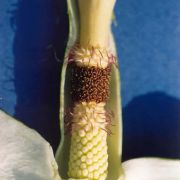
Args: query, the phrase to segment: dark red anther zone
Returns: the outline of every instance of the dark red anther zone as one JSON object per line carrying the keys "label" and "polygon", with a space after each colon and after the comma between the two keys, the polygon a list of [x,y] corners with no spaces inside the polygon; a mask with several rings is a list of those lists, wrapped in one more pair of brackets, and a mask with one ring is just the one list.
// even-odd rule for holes
{"label": "dark red anther zone", "polygon": [[71,65],[70,63],[71,69],[71,90],[72,100],[76,102],[83,101],[88,102],[93,101],[98,103],[107,101],[109,97],[109,85],[110,81],[111,65],[107,66],[105,69],[96,67],[82,67],[78,66],[74,63],[72,63]]}

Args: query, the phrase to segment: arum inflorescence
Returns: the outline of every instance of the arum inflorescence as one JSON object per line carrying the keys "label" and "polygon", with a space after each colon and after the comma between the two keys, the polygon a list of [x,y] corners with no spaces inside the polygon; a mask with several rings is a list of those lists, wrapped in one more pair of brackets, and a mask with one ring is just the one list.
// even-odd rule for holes
{"label": "arum inflorescence", "polygon": [[[50,145],[39,135],[33,130],[23,125],[0,110],[0,125],[1,129],[0,134],[0,179],[5,180],[10,180],[14,179],[21,180],[65,180],[69,179],[74,180],[78,179],[95,180],[120,180],[124,179],[123,172],[121,166],[121,153],[122,135],[121,112],[119,88],[119,73],[116,67],[114,42],[110,30],[110,20],[115,0],[67,0],[68,4],[70,21],[70,31],[68,44],[72,49],[67,48],[64,63],[62,69],[60,101],[61,142],[56,154],[56,159],[58,163],[59,167],[57,167]],[[180,179],[180,160],[173,160],[154,158],[141,158],[128,161],[123,164],[126,180],[163,179]],[[114,115],[108,111],[110,109],[114,110]],[[111,126],[112,122],[116,126]],[[112,130],[113,135],[109,135]]]}
{"label": "arum inflorescence", "polygon": [[109,97],[109,88],[112,62],[111,58],[115,56],[103,56],[104,52],[99,49],[93,47],[82,50],[82,48],[74,50],[74,54],[70,53],[70,57],[74,59],[68,62],[73,62],[70,64],[71,76],[71,96],[74,106],[72,114],[72,119],[67,119],[66,124],[70,125],[71,133],[71,140],[70,153],[69,164],[68,177],[80,179],[78,178],[98,179],[106,179],[107,175],[108,163],[108,155],[107,136],[108,126],[111,121],[106,115],[105,105]]}
{"label": "arum inflorescence", "polygon": [[100,179],[105,179],[107,174],[108,158],[107,149],[107,144],[106,140],[107,134],[104,130],[106,125],[106,119],[105,114],[104,103],[97,103],[93,102],[85,103],[87,102],[82,102],[75,105],[74,112],[72,128],[71,146],[70,151],[69,169],[68,173],[69,177],[77,178]]}
{"label": "arum inflorescence", "polygon": [[[118,72],[113,40],[110,31],[112,13],[115,2],[115,0],[80,0],[76,1],[70,0],[68,1],[70,17],[70,31],[68,47],[73,47],[67,49],[66,56],[62,71],[62,76],[61,87],[61,104],[60,113],[62,138],[61,143],[56,156],[59,162],[59,170],[63,179],[83,179],[94,180],[117,179],[122,175],[120,159],[121,155],[121,139],[119,138],[121,134],[121,111],[119,99],[119,72]],[[114,116],[112,115],[111,110],[116,112]]]}
{"label": "arum inflorescence", "polygon": [[[107,176],[108,170],[108,155],[107,136],[107,132],[106,128],[109,121],[106,120],[106,113],[105,106],[107,101],[109,97],[109,88],[111,72],[111,66],[114,62],[115,56],[110,54],[103,46],[100,48],[101,42],[98,42],[98,47],[93,46],[93,43],[89,44],[85,44],[80,41],[80,46],[76,45],[74,49],[69,52],[71,52],[68,59],[68,62],[73,62],[68,66],[70,66],[71,76],[71,96],[74,107],[72,114],[72,119],[70,123],[71,134],[70,157],[69,156],[68,174],[69,178],[85,178],[99,180],[105,180]],[[79,1],[80,6],[85,2]]]}

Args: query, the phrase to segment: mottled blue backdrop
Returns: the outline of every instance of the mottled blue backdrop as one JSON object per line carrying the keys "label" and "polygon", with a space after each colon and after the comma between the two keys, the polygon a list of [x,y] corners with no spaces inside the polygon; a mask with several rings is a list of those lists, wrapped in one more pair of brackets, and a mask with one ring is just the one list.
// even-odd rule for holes
{"label": "mottled blue backdrop", "polygon": [[[113,29],[117,45],[121,74],[121,89],[123,109],[123,160],[135,157],[145,156],[180,157],[180,69],[180,0],[117,0],[115,11],[116,19],[113,24]],[[29,126],[35,129],[49,141],[53,146],[55,150],[59,141],[58,112],[59,106],[59,93],[60,71],[68,34],[68,24],[67,9],[65,1],[57,0],[1,0],[0,7],[0,108],[22,121]]]}

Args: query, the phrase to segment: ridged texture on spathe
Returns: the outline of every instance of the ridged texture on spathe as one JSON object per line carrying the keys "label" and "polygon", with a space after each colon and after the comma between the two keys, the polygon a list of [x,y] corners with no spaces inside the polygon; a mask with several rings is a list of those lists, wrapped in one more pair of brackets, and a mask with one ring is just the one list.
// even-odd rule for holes
{"label": "ridged texture on spathe", "polygon": [[76,179],[86,178],[90,180],[105,180],[107,175],[108,162],[107,143],[106,138],[107,140],[107,132],[105,131],[106,125],[106,115],[104,107],[106,103],[99,103],[91,102],[89,103],[83,102],[75,105],[73,114],[72,131],[71,143],[70,152],[69,167],[68,176],[71,178],[78,178]]}
{"label": "ridged texture on spathe", "polygon": [[71,92],[73,101],[78,102],[83,102],[83,101],[87,102],[94,101],[98,103],[101,102],[106,102],[109,97],[109,85],[111,69],[111,65],[108,65],[105,69],[94,67],[82,67],[78,66],[74,63],[72,64],[71,65]]}

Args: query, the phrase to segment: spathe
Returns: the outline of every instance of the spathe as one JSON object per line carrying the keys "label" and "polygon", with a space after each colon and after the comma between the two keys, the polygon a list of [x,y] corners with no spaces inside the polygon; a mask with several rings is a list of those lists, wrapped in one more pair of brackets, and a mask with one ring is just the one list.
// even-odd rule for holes
{"label": "spathe", "polygon": [[51,146],[35,131],[31,129],[4,113],[4,112],[0,111],[0,180],[59,180],[60,178],[58,174],[58,170],[57,165],[55,161]]}
{"label": "spathe", "polygon": [[125,180],[180,180],[180,160],[167,159],[161,158],[151,158],[145,157],[147,158],[138,158],[129,160],[123,163],[123,167],[125,175]]}

